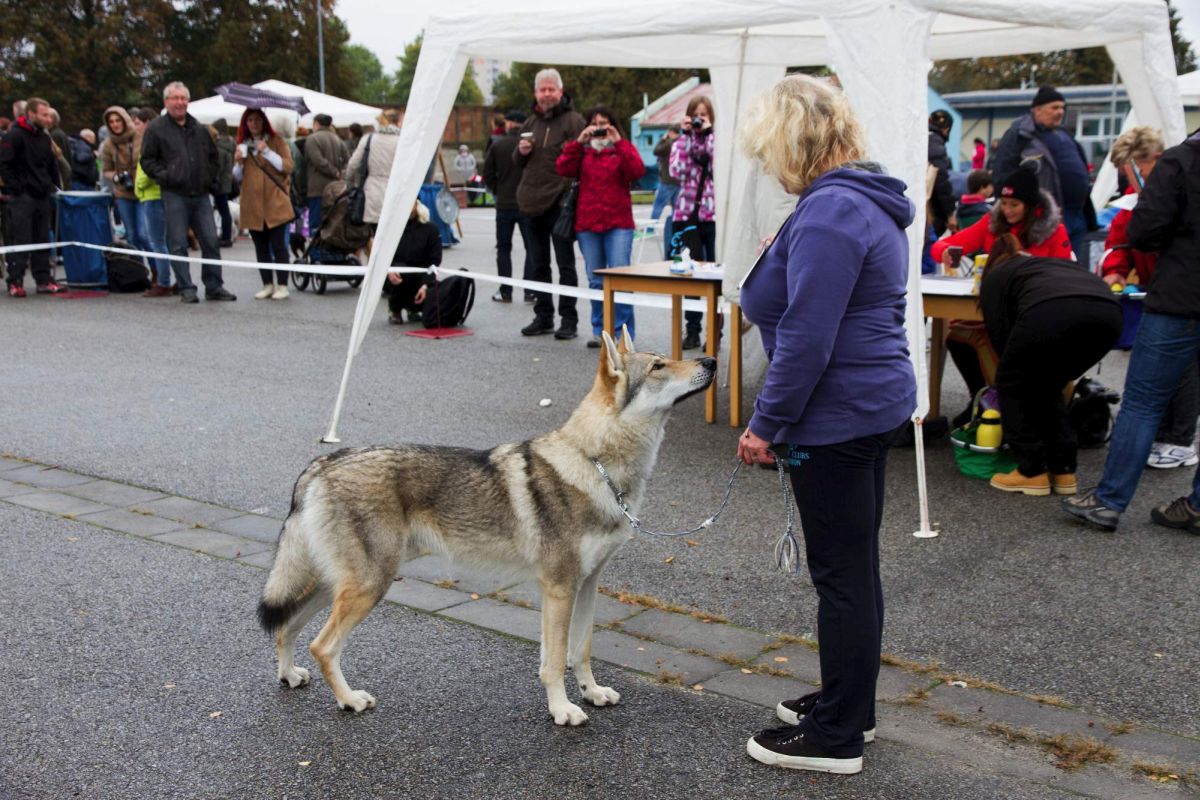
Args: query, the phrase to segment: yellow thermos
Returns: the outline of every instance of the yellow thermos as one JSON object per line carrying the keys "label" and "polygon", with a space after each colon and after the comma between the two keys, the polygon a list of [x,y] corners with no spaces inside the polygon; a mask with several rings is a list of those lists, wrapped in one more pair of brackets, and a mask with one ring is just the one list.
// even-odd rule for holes
{"label": "yellow thermos", "polygon": [[987,409],[982,413],[980,422],[976,431],[975,444],[981,447],[996,448],[1000,446],[1002,439],[1001,416],[999,411],[994,409]]}

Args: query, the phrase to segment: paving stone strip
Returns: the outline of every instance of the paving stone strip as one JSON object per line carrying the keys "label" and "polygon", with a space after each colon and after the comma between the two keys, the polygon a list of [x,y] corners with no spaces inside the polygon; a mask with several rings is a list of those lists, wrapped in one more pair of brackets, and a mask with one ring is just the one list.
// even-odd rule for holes
{"label": "paving stone strip", "polygon": [[[812,643],[652,607],[653,597],[631,604],[603,594],[598,598],[593,653],[595,658],[692,691],[715,693],[772,709],[780,699],[804,694],[819,685],[819,660]],[[1147,765],[1159,765],[1193,788],[1200,785],[1200,740],[1091,715],[1050,698],[1035,699],[980,681],[952,681],[944,671],[891,659],[904,666],[881,666],[877,698],[901,716],[921,715],[923,726],[961,728],[1035,745],[1057,735],[1094,739],[1113,750],[1118,766],[1143,774]],[[105,529],[199,552],[268,570],[282,520],[73,472],[9,455],[0,455],[0,502],[84,522]],[[482,575],[428,554],[405,563],[384,601],[536,643],[540,636],[540,593],[536,583],[513,576]],[[891,736],[889,727],[881,720],[880,739]]]}

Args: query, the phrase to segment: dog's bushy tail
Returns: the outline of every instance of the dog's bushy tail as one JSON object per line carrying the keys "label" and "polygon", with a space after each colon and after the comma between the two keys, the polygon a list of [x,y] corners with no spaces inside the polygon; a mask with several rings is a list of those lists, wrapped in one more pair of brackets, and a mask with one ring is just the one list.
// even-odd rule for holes
{"label": "dog's bushy tail", "polygon": [[270,634],[285,624],[296,612],[302,603],[316,587],[317,579],[315,568],[309,555],[301,520],[303,516],[299,503],[294,502],[292,511],[285,522],[277,543],[275,559],[257,609],[257,618],[263,629]]}

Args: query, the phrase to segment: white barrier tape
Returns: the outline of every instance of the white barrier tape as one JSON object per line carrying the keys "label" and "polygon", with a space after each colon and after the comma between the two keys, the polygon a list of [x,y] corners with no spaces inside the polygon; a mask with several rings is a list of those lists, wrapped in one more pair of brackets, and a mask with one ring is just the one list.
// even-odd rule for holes
{"label": "white barrier tape", "polygon": [[[197,256],[179,256],[80,242],[58,242],[53,244],[15,245],[0,247],[0,254],[54,249],[75,246],[105,252],[115,252],[127,255],[247,269],[280,269],[307,274],[342,277],[365,277],[368,268],[362,267],[310,264],[280,264],[220,259],[207,259]],[[419,268],[413,267],[390,267],[388,272],[400,274],[426,274],[432,272],[440,278],[451,276],[468,277],[475,280],[558,296],[570,296],[578,299],[603,301],[603,292],[599,290],[550,284],[444,267]],[[615,302],[636,306],[655,308],[671,308],[671,300],[665,296],[616,292]],[[684,310],[705,311],[708,303],[701,300],[683,299]],[[725,298],[718,298],[718,310],[725,311]]]}

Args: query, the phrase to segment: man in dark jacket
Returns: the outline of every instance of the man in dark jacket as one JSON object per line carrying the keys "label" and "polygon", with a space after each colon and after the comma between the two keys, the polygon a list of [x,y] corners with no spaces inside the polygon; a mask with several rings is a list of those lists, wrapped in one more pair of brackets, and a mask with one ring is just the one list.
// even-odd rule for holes
{"label": "man in dark jacket", "polygon": [[954,120],[947,111],[940,109],[930,114],[928,121],[928,139],[927,158],[928,164],[937,170],[932,194],[929,200],[930,221],[937,236],[941,236],[947,229],[957,230],[955,193],[950,178],[952,165],[947,152],[946,145]]}
{"label": "man in dark jacket", "polygon": [[[578,137],[586,125],[582,116],[573,109],[570,97],[564,94],[561,75],[553,68],[540,71],[535,77],[535,102],[531,116],[523,125],[512,160],[524,170],[516,193],[519,208],[530,220],[529,248],[531,255],[531,276],[533,280],[552,284],[550,253],[552,246],[559,273],[559,283],[564,286],[577,286],[573,241],[552,235],[569,181],[558,175],[555,165],[565,143]],[[554,332],[556,339],[574,339],[577,334],[578,316],[575,297],[560,296],[558,304],[561,326],[554,330],[554,303],[552,294],[537,292],[535,306],[535,319],[521,331],[523,335],[532,336]]]}
{"label": "man in dark jacket", "polygon": [[[1113,530],[1133,496],[1147,461],[1163,411],[1176,391],[1186,368],[1200,357],[1200,225],[1200,130],[1180,144],[1165,151],[1146,181],[1127,229],[1129,241],[1136,250],[1159,252],[1127,372],[1124,394],[1113,431],[1102,479],[1091,493],[1065,501],[1064,510],[1105,529]],[[1154,509],[1150,516],[1154,523],[1200,535],[1200,467],[1190,495]]]}
{"label": "man in dark jacket", "polygon": [[232,228],[232,218],[229,202],[234,187],[233,171],[235,148],[235,141],[229,130],[227,121],[223,118],[215,121],[212,127],[217,132],[216,143],[218,151],[218,171],[212,195],[215,208],[221,220],[219,246],[223,248],[233,247],[234,232]]}
{"label": "man in dark jacket", "polygon": [[680,187],[679,180],[671,176],[669,166],[671,149],[675,141],[681,134],[681,126],[673,123],[652,150],[657,161],[659,182],[652,205],[651,218],[657,220],[666,207],[672,208],[672,214],[667,214],[663,221],[662,239],[664,246],[664,259],[671,259],[671,240],[673,236],[673,210],[678,198]]}
{"label": "man in dark jacket", "polygon": [[1058,203],[1077,261],[1088,267],[1087,231],[1096,229],[1095,213],[1090,200],[1090,177],[1084,151],[1071,135],[1061,128],[1066,108],[1065,98],[1053,87],[1042,85],[1033,99],[1030,112],[1016,119],[1004,135],[995,151],[993,176],[998,186],[1003,184],[1010,174],[1022,165],[1036,172],[1042,189],[1048,191]]}
{"label": "man in dark jacket", "polygon": [[314,131],[305,139],[301,147],[304,158],[309,230],[314,236],[321,227],[321,201],[326,186],[332,181],[340,178],[348,160],[343,143],[333,130],[332,118],[326,114],[317,114],[314,118]]}
{"label": "man in dark jacket", "polygon": [[[8,204],[12,230],[12,245],[48,244],[52,195],[61,185],[57,160],[47,131],[52,123],[51,109],[46,101],[40,98],[32,98],[27,101],[25,115],[18,118],[0,142],[0,180],[4,185],[4,192],[11,198]],[[49,249],[8,254],[8,294],[12,297],[26,297],[23,282],[27,266],[31,264],[38,293],[52,293],[60,291],[50,271]]]}
{"label": "man in dark jacket", "polygon": [[[521,180],[523,169],[512,159],[519,140],[519,132],[527,117],[522,111],[510,111],[504,117],[506,133],[502,136],[494,137],[486,155],[483,171],[484,182],[495,197],[497,266],[498,276],[512,277],[512,261],[511,256],[514,226],[519,229],[525,251],[523,280],[531,280],[531,266],[529,236],[529,221],[520,211],[517,201],[517,189]],[[502,284],[492,297],[494,301],[508,303],[512,302],[512,286]],[[533,298],[531,292],[525,291],[526,300]]]}
{"label": "man in dark jacket", "polygon": [[[142,141],[141,164],[143,171],[161,187],[169,250],[172,255],[188,256],[188,227],[197,235],[203,259],[219,260],[220,254],[210,195],[213,189],[219,164],[217,147],[207,128],[186,112],[191,93],[182,82],[171,82],[164,88],[164,101],[167,113],[147,125]],[[218,264],[203,262],[201,275],[207,301],[234,301],[237,297],[223,287],[222,270]],[[172,260],[172,268],[176,276],[182,301],[186,303],[198,303],[196,286],[192,283],[189,263]]]}

